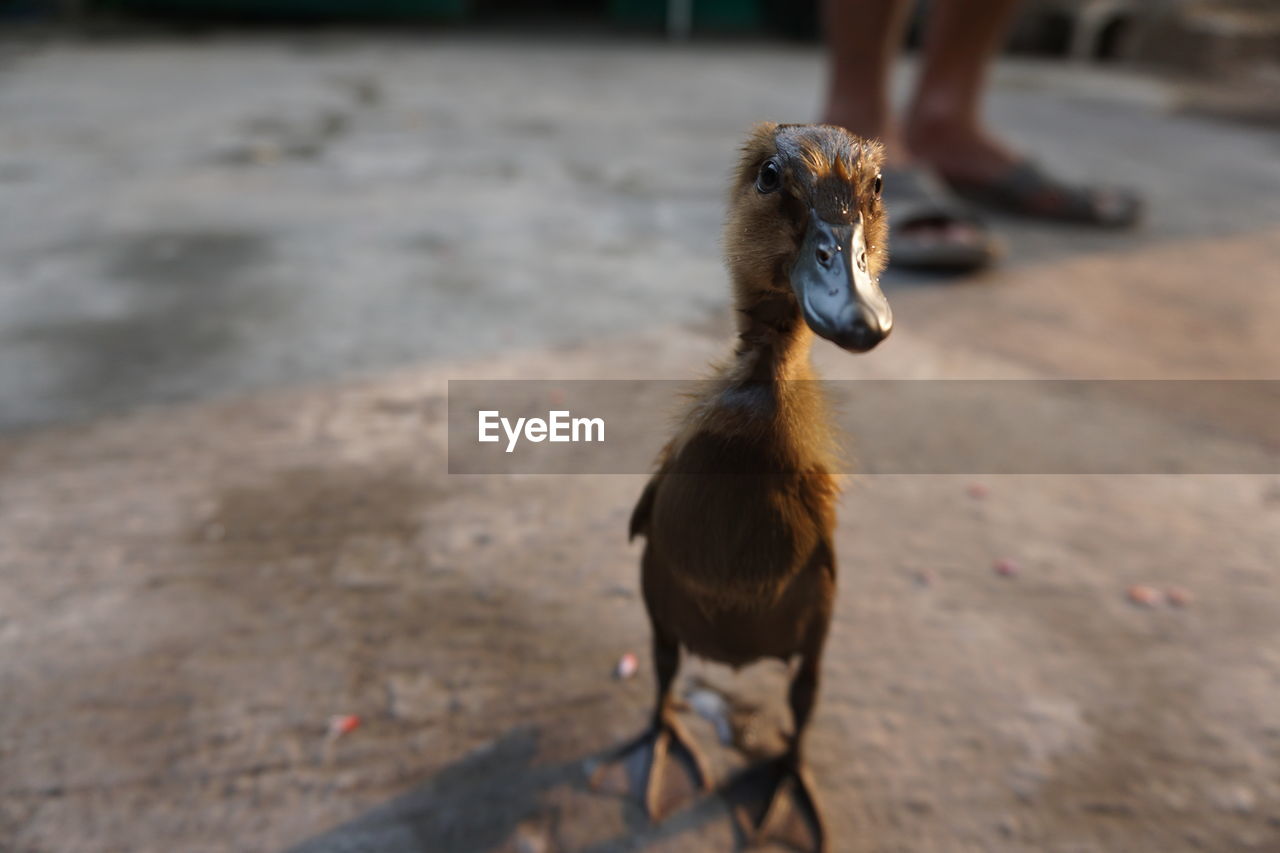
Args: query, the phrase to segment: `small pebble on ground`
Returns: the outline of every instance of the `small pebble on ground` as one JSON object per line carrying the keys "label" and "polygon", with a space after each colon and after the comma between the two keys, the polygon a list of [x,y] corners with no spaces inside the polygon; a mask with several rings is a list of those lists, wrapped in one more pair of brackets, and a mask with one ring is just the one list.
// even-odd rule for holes
{"label": "small pebble on ground", "polygon": [[632,678],[638,671],[638,658],[634,653],[628,652],[621,656],[616,665],[614,671],[615,678],[623,680]]}
{"label": "small pebble on ground", "polygon": [[1153,607],[1160,603],[1164,596],[1158,588],[1141,584],[1135,584],[1128,587],[1126,594],[1129,601],[1136,605],[1144,607]]}
{"label": "small pebble on ground", "polygon": [[994,563],[993,568],[995,573],[1003,577],[1015,577],[1021,573],[1021,567],[1019,563],[1010,558],[1001,558]]}
{"label": "small pebble on ground", "polygon": [[356,715],[334,715],[329,720],[327,735],[329,739],[334,740],[350,733],[359,727],[361,723],[360,717]]}

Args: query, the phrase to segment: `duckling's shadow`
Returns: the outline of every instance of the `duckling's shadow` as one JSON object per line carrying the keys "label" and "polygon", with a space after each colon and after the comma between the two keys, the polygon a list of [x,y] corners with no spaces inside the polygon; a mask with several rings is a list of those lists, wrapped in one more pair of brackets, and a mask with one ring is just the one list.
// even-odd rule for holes
{"label": "duckling's shadow", "polygon": [[[568,788],[610,800],[610,796],[590,791],[586,769],[604,758],[612,751],[556,764],[537,764],[538,730],[524,727],[512,730],[497,741],[450,764],[415,789],[344,824],[289,849],[288,853],[475,853],[526,848],[514,841],[522,826],[537,825],[552,841],[548,849],[562,849],[557,839],[562,816],[558,807],[546,801],[553,790]],[[660,824],[650,824],[639,804],[619,799],[625,829],[614,838],[578,848],[583,853],[621,853],[645,848],[728,816],[724,803],[715,795],[705,797]]]}
{"label": "duckling's shadow", "polygon": [[569,782],[582,773],[573,765],[536,766],[538,732],[530,728],[514,729],[494,743],[473,752],[444,768],[417,788],[349,822],[290,849],[289,853],[425,853],[472,853],[493,849],[509,839],[521,823],[544,813],[540,803],[540,793]]}

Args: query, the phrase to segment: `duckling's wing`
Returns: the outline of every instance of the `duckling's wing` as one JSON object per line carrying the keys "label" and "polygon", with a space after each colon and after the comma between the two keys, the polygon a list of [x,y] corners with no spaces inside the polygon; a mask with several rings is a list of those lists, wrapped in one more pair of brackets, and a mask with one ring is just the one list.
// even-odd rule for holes
{"label": "duckling's wing", "polygon": [[649,524],[658,484],[662,475],[667,471],[675,443],[674,439],[663,446],[657,457],[657,470],[647,483],[636,505],[633,510],[629,524],[629,541],[633,540],[638,534],[649,534]]}
{"label": "duckling's wing", "polygon": [[647,534],[650,518],[655,497],[658,479],[659,475],[655,475],[647,483],[632,513],[629,524],[629,541],[633,540],[639,534]]}

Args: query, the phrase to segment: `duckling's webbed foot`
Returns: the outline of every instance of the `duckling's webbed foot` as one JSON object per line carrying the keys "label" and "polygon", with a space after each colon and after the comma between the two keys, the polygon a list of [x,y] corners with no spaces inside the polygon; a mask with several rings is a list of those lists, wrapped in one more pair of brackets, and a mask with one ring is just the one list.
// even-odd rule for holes
{"label": "duckling's webbed foot", "polygon": [[594,789],[636,797],[642,802],[651,821],[661,821],[712,787],[711,778],[705,762],[674,715],[667,712],[645,732],[617,750],[591,773],[590,784]]}
{"label": "duckling's webbed foot", "polygon": [[797,850],[826,853],[826,831],[820,810],[807,776],[795,754],[790,753],[749,768],[733,780],[724,792],[740,831],[750,846],[761,845],[767,842],[783,844]]}
{"label": "duckling's webbed foot", "polygon": [[789,697],[795,728],[789,749],[781,756],[747,769],[727,787],[726,797],[741,831],[749,843],[778,842],[799,850],[825,853],[827,834],[820,810],[801,758],[803,736],[811,715],[817,691],[819,666],[827,625],[825,620],[816,624],[789,690]]}

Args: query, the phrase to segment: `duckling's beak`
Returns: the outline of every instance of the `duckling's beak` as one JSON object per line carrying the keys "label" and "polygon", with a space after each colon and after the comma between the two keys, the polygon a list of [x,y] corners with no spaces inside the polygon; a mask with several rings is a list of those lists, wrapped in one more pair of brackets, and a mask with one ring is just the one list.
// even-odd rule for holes
{"label": "duckling's beak", "polygon": [[812,211],[806,234],[791,272],[791,283],[807,323],[814,332],[848,350],[861,353],[872,349],[891,333],[892,313],[887,301],[869,270],[861,214],[854,224],[838,224],[827,222]]}

